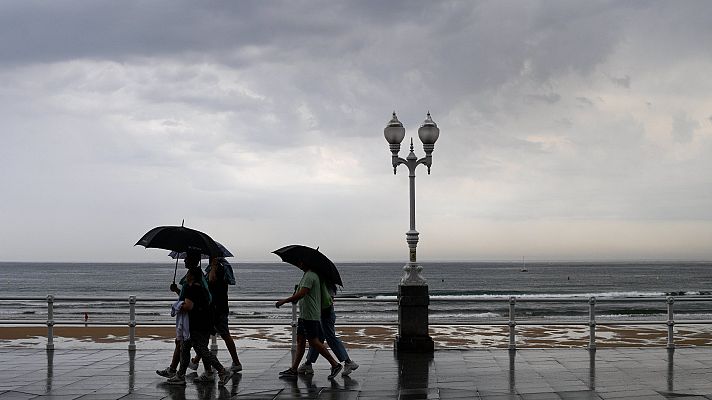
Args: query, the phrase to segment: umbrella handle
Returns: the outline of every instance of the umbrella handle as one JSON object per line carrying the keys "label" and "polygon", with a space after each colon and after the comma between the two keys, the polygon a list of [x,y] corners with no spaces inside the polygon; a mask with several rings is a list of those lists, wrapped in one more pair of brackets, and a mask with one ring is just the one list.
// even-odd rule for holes
{"label": "umbrella handle", "polygon": [[173,282],[175,285],[175,281],[177,273],[178,262],[178,258],[176,258],[176,264],[174,272]]}

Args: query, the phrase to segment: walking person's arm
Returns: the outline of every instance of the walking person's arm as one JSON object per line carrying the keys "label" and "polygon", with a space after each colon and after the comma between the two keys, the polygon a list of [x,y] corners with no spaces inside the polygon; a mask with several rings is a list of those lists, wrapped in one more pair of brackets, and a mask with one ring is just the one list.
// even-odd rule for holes
{"label": "walking person's arm", "polygon": [[186,298],[183,303],[181,307],[181,311],[185,311],[186,312],[190,311],[193,309],[194,303],[188,298]]}
{"label": "walking person's arm", "polygon": [[280,300],[275,303],[275,305],[278,309],[281,305],[288,303],[294,303],[308,294],[310,289],[305,287],[303,287],[294,294],[286,299]]}

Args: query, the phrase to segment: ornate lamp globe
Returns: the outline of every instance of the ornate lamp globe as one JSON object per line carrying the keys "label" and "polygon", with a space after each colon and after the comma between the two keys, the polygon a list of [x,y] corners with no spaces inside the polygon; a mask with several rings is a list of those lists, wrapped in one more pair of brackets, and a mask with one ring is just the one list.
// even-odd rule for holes
{"label": "ornate lamp globe", "polygon": [[431,118],[429,111],[426,119],[421,126],[418,131],[418,135],[421,141],[425,145],[434,145],[437,140],[439,136],[439,129],[436,124]]}
{"label": "ornate lamp globe", "polygon": [[384,131],[384,136],[388,143],[392,145],[400,145],[405,136],[405,129],[402,124],[397,118],[395,110],[392,115],[392,119],[388,123]]}

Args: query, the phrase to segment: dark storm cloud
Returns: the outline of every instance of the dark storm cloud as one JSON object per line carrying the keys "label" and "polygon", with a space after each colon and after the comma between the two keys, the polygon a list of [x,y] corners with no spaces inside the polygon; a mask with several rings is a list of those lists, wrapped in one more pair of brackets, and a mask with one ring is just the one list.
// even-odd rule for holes
{"label": "dark storm cloud", "polygon": [[275,40],[282,31],[299,31],[303,35],[326,33],[323,25],[302,25],[280,12],[280,7],[261,7],[256,1],[202,3],[186,1],[158,1],[147,3],[136,1],[117,2],[111,1],[64,1],[47,3],[39,1],[22,1],[18,2],[3,2],[0,6],[0,24],[2,31],[0,50],[4,55],[3,62],[49,62],[80,58],[93,58],[124,59],[132,57],[158,57],[168,54],[193,54],[198,58],[222,50],[238,48],[245,44],[266,45]]}

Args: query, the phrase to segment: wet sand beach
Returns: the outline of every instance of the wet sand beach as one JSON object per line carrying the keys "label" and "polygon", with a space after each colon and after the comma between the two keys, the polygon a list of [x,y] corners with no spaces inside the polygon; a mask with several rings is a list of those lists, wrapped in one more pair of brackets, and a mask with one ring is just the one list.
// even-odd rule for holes
{"label": "wet sand beach", "polygon": [[[430,334],[438,348],[474,349],[479,348],[507,348],[509,337],[508,326],[431,326]],[[518,326],[516,330],[517,348],[582,348],[588,345],[589,327],[541,326]],[[598,348],[615,347],[664,347],[667,342],[667,330],[665,326],[608,326],[598,325],[596,333],[596,344]],[[90,326],[55,326],[54,331],[54,342],[64,342],[73,346],[128,343],[128,328],[124,326]],[[398,328],[387,326],[337,326],[338,333],[349,348],[379,349],[392,347]],[[288,327],[241,327],[232,327],[231,332],[240,348],[285,348],[291,345],[290,331]],[[0,346],[23,347],[40,347],[46,344],[47,327],[39,326],[0,327]],[[137,347],[167,347],[173,344],[175,328],[168,326],[137,326],[136,331]],[[712,346],[712,327],[701,325],[675,326],[675,346]]]}

